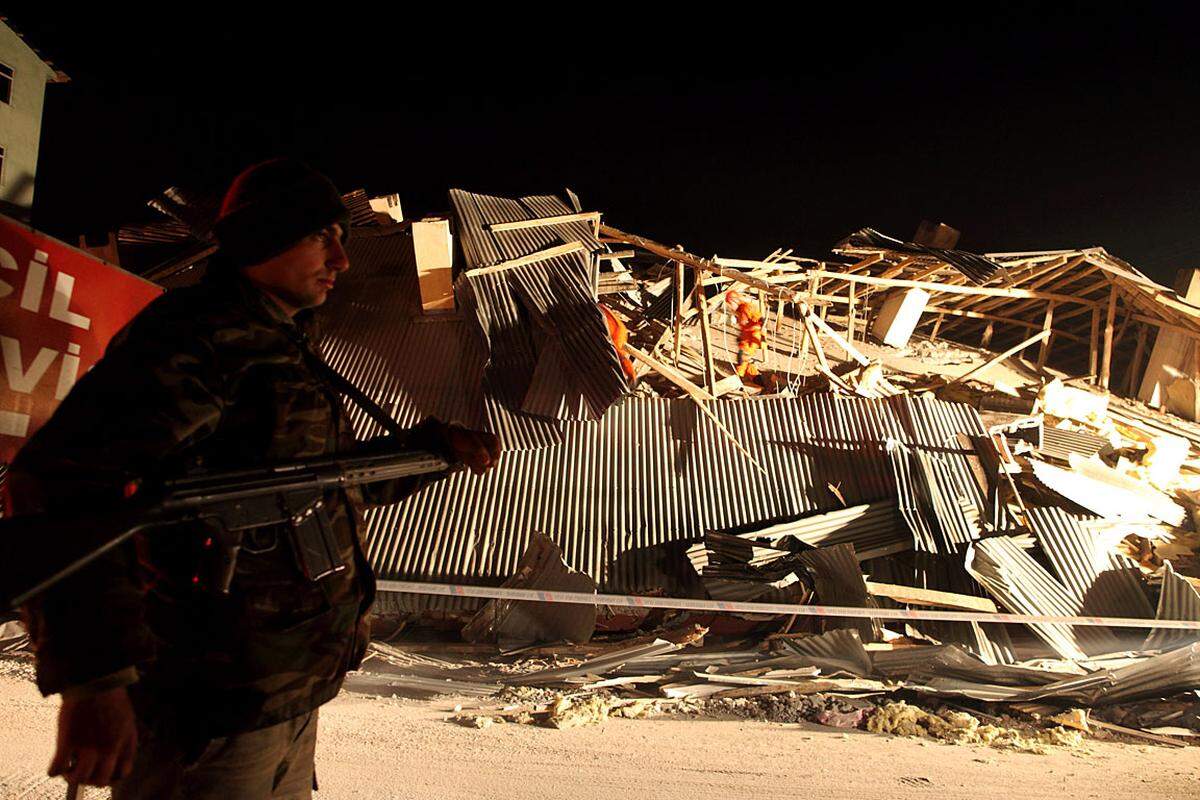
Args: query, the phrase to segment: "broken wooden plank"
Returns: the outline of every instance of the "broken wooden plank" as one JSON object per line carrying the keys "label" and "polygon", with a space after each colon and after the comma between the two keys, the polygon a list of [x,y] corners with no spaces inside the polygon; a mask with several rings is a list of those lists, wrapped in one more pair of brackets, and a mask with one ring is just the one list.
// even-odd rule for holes
{"label": "broken wooden plank", "polygon": [[498,272],[585,250],[584,245],[578,241],[564,244],[553,246],[531,254],[490,266],[473,269],[463,273],[469,277],[474,277]]}
{"label": "broken wooden plank", "polygon": [[587,222],[598,223],[602,212],[582,212],[507,222],[485,224],[485,229],[495,232],[518,230],[536,227],[555,225],[576,222]]}
{"label": "broken wooden plank", "polygon": [[1056,304],[1050,301],[1047,306],[1042,326],[1042,332],[1048,335],[1042,340],[1037,361],[1037,368],[1039,371],[1043,369],[1047,361],[1053,339],[1052,330],[1052,326]]}
{"label": "broken wooden plank", "polygon": [[713,395],[689,380],[685,375],[677,370],[630,345],[626,345],[626,350],[628,354],[638,361],[646,365],[699,402],[704,402],[714,399]]}
{"label": "broken wooden plank", "polygon": [[674,277],[675,288],[676,310],[673,333],[673,363],[678,366],[682,341],[682,327],[685,302],[685,268],[682,262],[675,261],[675,272]]}
{"label": "broken wooden plank", "polygon": [[810,319],[814,325],[846,352],[847,356],[863,366],[871,364],[870,360],[838,333],[831,328],[824,319],[817,315],[813,314],[805,303],[801,303],[800,313]]}
{"label": "broken wooden plank", "polygon": [[713,399],[712,395],[704,391],[675,370],[631,346],[627,345],[626,350],[629,355],[645,364],[685,391],[698,407],[714,424],[723,435],[752,463],[764,474],[769,474],[762,465],[724,424],[706,407],[706,400]]}
{"label": "broken wooden plank", "polygon": [[1050,335],[1050,331],[1044,330],[1005,351],[995,356],[982,364],[951,380],[949,384],[959,383],[1003,361],[1030,346],[1041,341]]}
{"label": "broken wooden plank", "polygon": [[763,289],[772,297],[781,297],[788,300],[798,301],[803,294],[790,289],[783,289],[767,281],[748,275],[743,272],[723,266],[711,259],[706,259],[676,248],[670,248],[647,238],[623,232],[608,225],[600,224],[600,231],[609,240],[620,243],[632,245],[664,258],[677,260],[702,271],[724,276],[736,282]]}
{"label": "broken wooden plank", "polygon": [[810,270],[808,274],[823,278],[838,279],[861,284],[891,287],[904,287],[924,289],[932,293],[945,293],[1006,298],[1011,299],[1039,299],[1090,306],[1096,306],[1097,302],[1074,296],[1023,289],[974,286],[895,279],[888,279],[862,275],[855,275],[823,270]]}
{"label": "broken wooden plank", "polygon": [[867,580],[866,584],[868,593],[875,596],[886,597],[901,603],[994,613],[999,610],[994,602],[987,598],[942,591],[875,582]]}
{"label": "broken wooden plank", "polygon": [[697,270],[694,302],[699,314],[703,348],[705,381],[708,392],[715,395],[715,386],[716,380],[712,354],[712,336],[709,318],[709,310],[707,306],[701,273]]}

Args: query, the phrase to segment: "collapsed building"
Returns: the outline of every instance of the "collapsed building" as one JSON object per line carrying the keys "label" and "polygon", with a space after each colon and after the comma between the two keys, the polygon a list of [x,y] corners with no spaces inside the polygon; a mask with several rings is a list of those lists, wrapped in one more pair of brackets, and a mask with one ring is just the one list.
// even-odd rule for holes
{"label": "collapsed building", "polygon": [[[380,614],[456,621],[466,638],[512,646],[560,641],[585,642],[598,630],[643,630],[666,625],[676,632],[566,669],[525,676],[530,685],[655,687],[666,698],[794,691],[819,672],[828,691],[914,691],[933,696],[1018,704],[1101,705],[1164,697],[1200,688],[1200,643],[1195,629],[1153,628],[1153,620],[1200,621],[1200,432],[1199,413],[1200,280],[1190,271],[1170,290],[1100,248],[982,255],[956,249],[957,232],[926,224],[911,243],[863,228],[818,260],[778,250],[763,259],[704,258],[607,225],[573,194],[508,198],[451,190],[449,215],[403,222],[397,200],[347,194],[355,225],[347,247],[353,265],[320,313],[327,361],[407,426],[429,415],[497,433],[504,453],[499,466],[481,477],[460,470],[394,506],[369,511],[364,541],[382,587]],[[887,609],[951,609],[1057,618],[1144,618],[1146,628],[1031,621],[1024,625],[961,621],[654,614],[636,606],[565,606],[386,591],[389,581],[537,588],[628,595]],[[156,261],[142,273],[168,287],[196,280],[215,248],[208,234],[213,205],[171,189],[152,203],[168,220],[121,230],[122,247]],[[758,648],[718,653],[703,664],[685,650],[697,620],[716,631],[773,633]],[[363,411],[349,411],[360,439],[382,433]]]}

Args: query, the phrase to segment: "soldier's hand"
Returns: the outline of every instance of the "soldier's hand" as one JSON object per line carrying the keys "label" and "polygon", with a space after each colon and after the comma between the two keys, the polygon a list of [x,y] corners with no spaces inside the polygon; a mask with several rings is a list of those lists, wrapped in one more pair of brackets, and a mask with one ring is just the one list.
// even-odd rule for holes
{"label": "soldier's hand", "polygon": [[500,456],[499,442],[496,436],[490,433],[470,430],[458,425],[451,424],[446,427],[447,440],[459,460],[471,469],[474,474],[480,475],[497,464]]}
{"label": "soldier's hand", "polygon": [[56,750],[48,770],[49,776],[62,775],[69,783],[100,786],[107,786],[127,775],[131,769],[137,745],[137,736],[135,716],[126,688],[122,687],[84,697],[64,698],[59,715]]}

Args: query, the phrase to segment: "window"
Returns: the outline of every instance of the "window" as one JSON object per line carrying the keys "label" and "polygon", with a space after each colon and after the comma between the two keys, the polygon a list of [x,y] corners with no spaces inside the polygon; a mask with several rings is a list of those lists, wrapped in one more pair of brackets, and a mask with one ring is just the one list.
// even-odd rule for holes
{"label": "window", "polygon": [[7,104],[11,104],[12,89],[13,85],[14,72],[12,68],[0,62],[0,102]]}
{"label": "window", "polygon": [[0,146],[0,187],[5,183],[4,167],[5,151],[4,147]]}

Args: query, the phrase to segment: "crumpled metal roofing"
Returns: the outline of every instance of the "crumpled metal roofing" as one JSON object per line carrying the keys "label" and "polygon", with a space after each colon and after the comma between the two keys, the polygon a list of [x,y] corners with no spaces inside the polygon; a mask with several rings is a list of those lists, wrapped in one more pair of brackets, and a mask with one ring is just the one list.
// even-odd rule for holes
{"label": "crumpled metal roofing", "polygon": [[922,693],[1010,702],[1046,700],[1064,701],[1091,707],[1168,695],[1193,689],[1200,683],[1200,642],[1147,658],[1141,658],[1121,668],[1103,668],[1081,675],[1069,674],[1019,665],[987,665],[954,645],[900,649],[867,653],[856,629],[838,629],[819,636],[776,640],[779,651],[796,654],[829,674],[841,672],[858,677],[880,676],[901,681],[901,685]]}
{"label": "crumpled metal roofing", "polygon": [[[473,324],[454,314],[422,316],[411,234],[406,226],[357,230],[346,246],[354,268],[341,275],[336,289],[318,313],[319,339],[326,361],[390,413],[403,426],[412,426],[428,415],[495,432],[506,449],[540,448],[562,440],[561,423],[521,412],[498,398],[483,373],[487,354],[473,331]],[[354,404],[347,404],[347,413],[360,440],[381,434],[379,426]]]}
{"label": "crumpled metal roofing", "polygon": [[464,273],[457,281],[456,292],[461,307],[472,311],[490,355],[487,371],[492,384],[510,407],[549,417],[577,418],[581,410],[592,419],[598,418],[628,389],[628,383],[609,335],[607,325],[588,284],[589,267],[582,252],[575,252],[500,271],[481,274]]}
{"label": "crumpled metal roofing", "polygon": [[[869,594],[852,544],[839,544],[800,552],[798,559],[809,568],[813,575],[817,594],[824,604],[868,608],[877,608],[879,604]],[[882,627],[878,619],[858,619],[854,620],[826,620],[826,627],[852,628],[858,630],[860,637],[869,641],[879,641],[882,637]]]}
{"label": "crumpled metal roofing", "polygon": [[899,240],[885,235],[874,229],[868,227],[860,230],[847,237],[842,243],[855,247],[863,247],[885,249],[920,256],[928,256],[950,265],[977,284],[984,284],[1003,269],[1002,265],[984,256],[961,250],[947,250]]}
{"label": "crumpled metal roofing", "polygon": [[[1016,613],[1037,615],[1076,616],[1083,612],[1082,601],[1054,578],[1029,554],[1008,537],[1000,536],[981,540],[972,544],[967,554],[966,569],[1004,607]],[[1063,658],[1084,661],[1088,656],[1115,652],[1120,649],[1117,639],[1106,629],[1091,627],[1075,627],[1063,624],[1031,623],[1029,628]]]}
{"label": "crumpled metal roofing", "polygon": [[1152,617],[1154,612],[1146,593],[1140,570],[1135,562],[1113,550],[1114,542],[1085,527],[1082,519],[1056,507],[1031,507],[1027,509],[1031,528],[1043,552],[1066,591],[1074,597],[1082,613],[1089,616]]}
{"label": "crumpled metal roofing", "polygon": [[[470,193],[455,189],[449,194],[456,210],[462,249],[472,270],[463,273],[455,283],[459,305],[476,317],[490,357],[488,380],[508,407],[551,418],[599,418],[629,387],[595,294],[597,262],[591,254],[605,248],[596,239],[591,225],[582,221],[502,231],[490,230],[489,224],[570,214],[573,210],[553,196],[532,196],[518,200]],[[474,271],[538,253],[556,244],[582,243],[583,249],[496,271]]]}
{"label": "crumpled metal roofing", "polygon": [[1066,462],[1072,453],[1078,454],[1084,457],[1090,457],[1100,452],[1109,445],[1108,440],[1103,437],[1083,431],[1073,431],[1049,427],[1044,427],[1042,433],[1042,440],[1038,452],[1044,456]]}
{"label": "crumpled metal roofing", "polygon": [[[986,501],[977,482],[969,475],[953,469],[950,459],[933,449],[910,447],[895,441],[887,449],[895,476],[900,511],[913,535],[915,549],[931,553],[959,553],[980,536],[979,519]],[[984,431],[971,429],[963,432],[981,437]]]}
{"label": "crumpled metal roofing", "polygon": [[[1200,620],[1200,592],[1188,581],[1176,573],[1170,561],[1163,561],[1163,579],[1155,618],[1163,620]],[[1195,639],[1197,633],[1183,630],[1154,629],[1146,639],[1145,647],[1149,649],[1160,649]]]}
{"label": "crumpled metal roofing", "polygon": [[597,240],[591,223],[580,221],[501,231],[490,230],[487,225],[572,214],[576,211],[552,195],[536,195],[516,199],[472,193],[459,189],[451,189],[449,195],[456,213],[461,246],[470,268],[487,267],[534,253],[560,243],[579,242],[591,253],[606,249]]}
{"label": "crumpled metal roofing", "polygon": [[[874,581],[954,592],[967,595],[987,596],[980,584],[968,574],[964,566],[962,554],[938,554],[916,551],[911,551],[884,558],[876,558],[864,563],[864,570]],[[1007,625],[923,620],[905,622],[906,626],[916,632],[940,642],[962,645],[987,664],[1007,664],[1016,660]],[[899,605],[885,598],[880,598],[880,606],[887,607]]]}
{"label": "crumpled metal roofing", "polygon": [[[567,564],[591,576],[606,591],[638,591],[642,585],[654,548],[667,542],[696,541],[708,530],[731,530],[775,523],[840,506],[831,484],[850,502],[862,503],[892,497],[895,489],[883,444],[890,439],[938,447],[964,425],[980,425],[975,410],[964,405],[904,396],[878,400],[838,398],[832,395],[812,395],[800,398],[777,397],[710,404],[713,412],[768,470],[760,473],[687,399],[624,398],[598,422],[566,421],[563,443],[540,449],[505,453],[497,468],[480,477],[463,470],[427,487],[400,504],[368,512],[367,550],[381,578],[495,584],[510,576],[533,531],[545,532],[562,548]],[[956,469],[968,470],[963,454],[948,458]]]}

